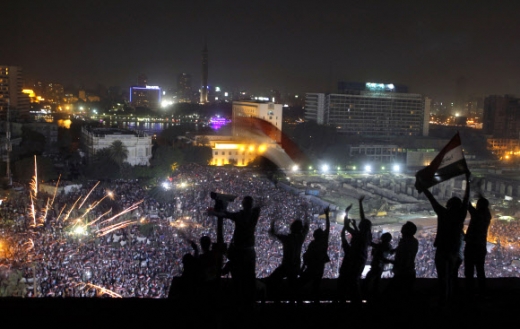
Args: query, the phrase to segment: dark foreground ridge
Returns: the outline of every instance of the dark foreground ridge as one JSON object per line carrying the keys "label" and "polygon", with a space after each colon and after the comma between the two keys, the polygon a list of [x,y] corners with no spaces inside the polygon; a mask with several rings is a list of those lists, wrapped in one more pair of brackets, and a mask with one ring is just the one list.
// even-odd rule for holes
{"label": "dark foreground ridge", "polygon": [[[399,301],[399,296],[384,296],[379,302],[365,303],[360,306],[348,303],[339,304],[329,300],[336,284],[334,279],[324,279],[322,283],[322,304],[303,303],[298,305],[283,303],[259,302],[251,308],[239,305],[224,297],[217,303],[208,304],[203,301],[188,302],[170,299],[62,298],[4,298],[0,300],[4,323],[19,323],[25,328],[29,325],[49,325],[53,328],[60,327],[70,328],[88,326],[103,328],[120,328],[129,324],[131,328],[265,328],[334,328],[340,326],[351,328],[373,328],[383,326],[389,328],[432,328],[447,329],[453,327],[464,328],[488,326],[504,328],[518,328],[520,320],[520,278],[488,279],[488,296],[465,296],[463,291],[459,292],[451,303],[443,307],[437,306],[437,279],[417,279],[415,293],[410,301]],[[383,286],[388,282],[383,281]]]}

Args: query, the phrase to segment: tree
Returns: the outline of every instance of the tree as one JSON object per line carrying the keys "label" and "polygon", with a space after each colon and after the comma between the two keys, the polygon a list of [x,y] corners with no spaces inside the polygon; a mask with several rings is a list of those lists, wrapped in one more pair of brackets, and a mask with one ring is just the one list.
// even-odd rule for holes
{"label": "tree", "polygon": [[128,157],[128,150],[126,146],[119,140],[116,140],[108,147],[109,157],[121,168],[123,164]]}
{"label": "tree", "polygon": [[112,158],[108,147],[103,149],[98,150],[94,156],[90,160],[85,170],[85,175],[90,178],[95,179],[102,179],[102,180],[119,178],[120,172],[121,171],[120,167]]}
{"label": "tree", "polygon": [[184,161],[184,155],[181,150],[175,148],[171,146],[167,146],[163,145],[158,147],[155,152],[150,162],[153,171],[156,177],[166,177],[170,175],[174,170],[176,166],[182,164]]}

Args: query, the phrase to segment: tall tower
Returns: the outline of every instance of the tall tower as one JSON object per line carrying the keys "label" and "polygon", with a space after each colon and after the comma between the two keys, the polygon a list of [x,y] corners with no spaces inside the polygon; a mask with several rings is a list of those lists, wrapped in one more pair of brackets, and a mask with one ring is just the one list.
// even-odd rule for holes
{"label": "tall tower", "polygon": [[208,52],[207,48],[206,39],[204,43],[204,48],[202,52],[202,84],[200,92],[200,104],[204,104],[208,102]]}

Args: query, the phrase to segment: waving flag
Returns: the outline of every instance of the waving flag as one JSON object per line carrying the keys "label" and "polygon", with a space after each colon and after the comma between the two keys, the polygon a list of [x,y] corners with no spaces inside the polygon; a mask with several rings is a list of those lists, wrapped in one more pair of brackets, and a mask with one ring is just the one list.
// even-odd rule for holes
{"label": "waving flag", "polygon": [[423,188],[428,188],[449,179],[469,172],[464,156],[459,134],[458,132],[433,160],[430,165],[420,170],[416,174],[416,179]]}

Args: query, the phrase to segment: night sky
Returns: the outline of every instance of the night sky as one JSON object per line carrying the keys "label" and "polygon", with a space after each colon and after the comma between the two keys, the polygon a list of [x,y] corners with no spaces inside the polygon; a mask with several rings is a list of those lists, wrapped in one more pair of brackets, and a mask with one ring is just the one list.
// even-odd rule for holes
{"label": "night sky", "polygon": [[194,88],[201,82],[201,53],[206,37],[209,54],[209,84],[226,90],[245,89],[255,92],[271,89],[294,93],[335,91],[337,80],[396,83],[408,85],[410,91],[445,101],[456,96],[458,79],[465,79],[465,94],[520,94],[520,36],[519,1],[429,1],[427,5],[422,1],[232,1],[184,0],[156,1],[110,0],[98,1],[9,0],[2,6],[0,64],[23,66],[26,77],[91,88],[98,84],[126,87],[135,84],[139,73],[147,74],[149,84],[168,88],[175,87],[177,75],[184,72],[192,75]]}

